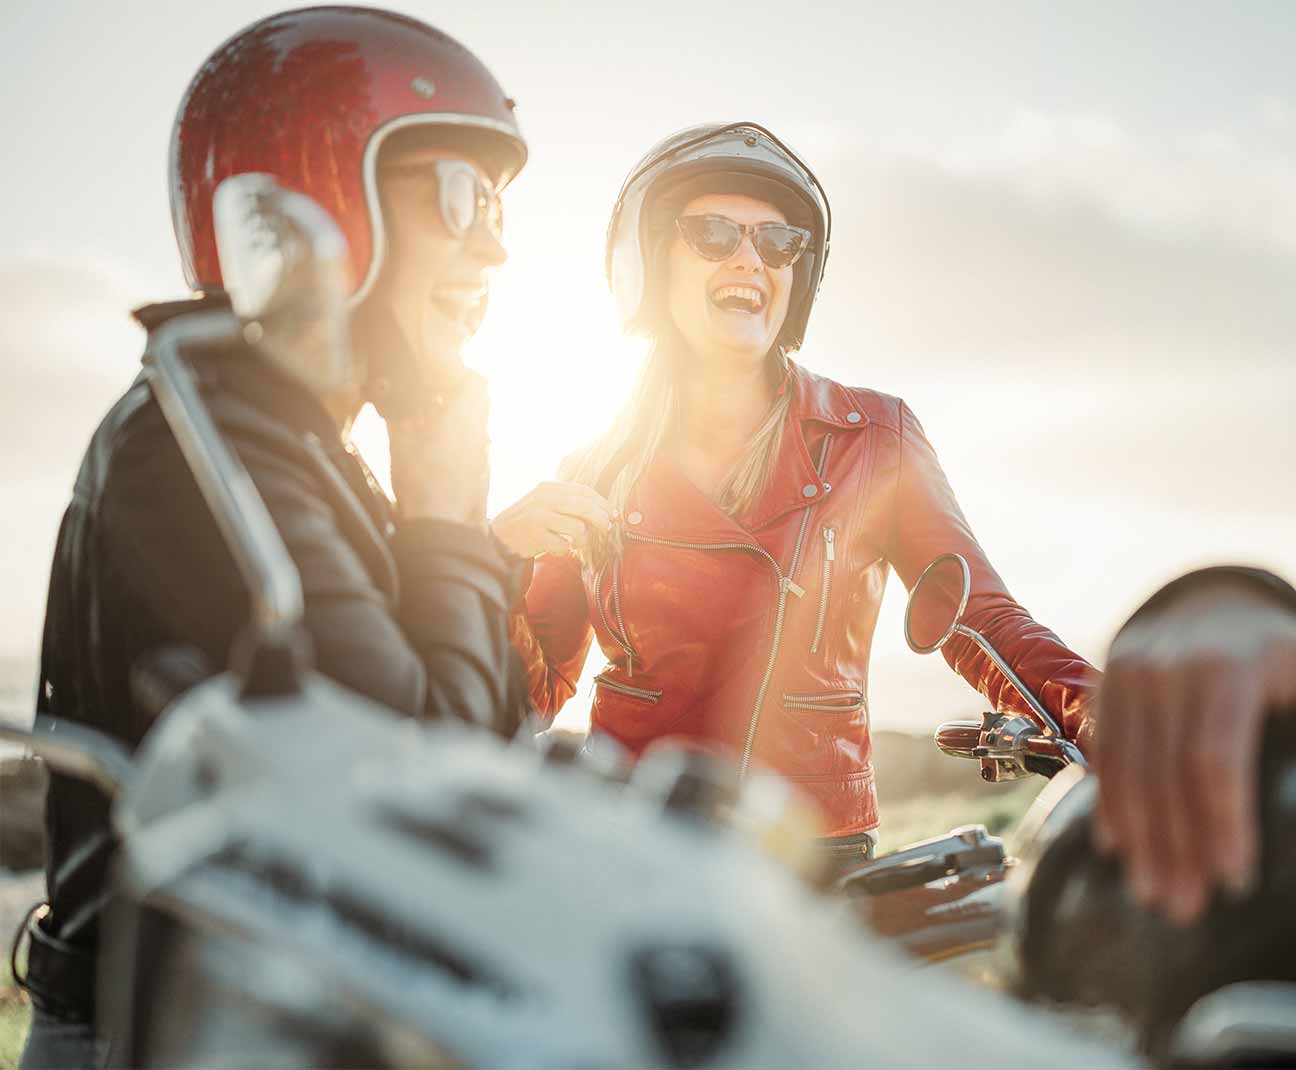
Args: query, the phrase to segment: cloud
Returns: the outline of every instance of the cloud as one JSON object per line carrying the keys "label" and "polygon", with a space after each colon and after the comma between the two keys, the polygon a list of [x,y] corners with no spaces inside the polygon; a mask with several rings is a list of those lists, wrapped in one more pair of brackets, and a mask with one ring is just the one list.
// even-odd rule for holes
{"label": "cloud", "polygon": [[1284,103],[1270,99],[1252,123],[1226,133],[1203,131],[1174,138],[1145,138],[1102,118],[1054,118],[1025,112],[994,135],[929,144],[890,138],[836,152],[820,170],[837,209],[832,258],[812,337],[855,340],[856,348],[880,359],[945,361],[992,358],[1010,368],[1044,360],[1078,366],[1205,372],[1216,370],[1221,360],[1252,368],[1288,364],[1296,327],[1296,156]]}
{"label": "cloud", "polygon": [[62,511],[67,503],[81,456],[99,420],[137,372],[144,334],[130,319],[128,310],[149,292],[135,281],[129,269],[109,263],[39,255],[0,259],[0,364],[5,382],[0,394],[0,514],[5,517],[4,591],[7,631],[0,639],[0,651],[30,656],[38,645],[49,562]]}
{"label": "cloud", "polygon": [[1257,102],[1255,110],[1226,128],[1206,128],[1179,134],[1144,135],[1103,116],[1052,116],[1030,111],[1019,112],[995,136],[959,138],[936,155],[953,173],[1001,178],[1042,202],[1077,199],[1098,205],[1119,220],[1142,229],[1174,237],[1195,234],[1296,251],[1296,145],[1292,138],[1291,103],[1271,96]]}
{"label": "cloud", "polygon": [[136,373],[144,335],[128,314],[145,293],[124,270],[112,264],[81,262],[52,257],[26,257],[0,260],[0,363],[6,383],[0,394],[0,454],[6,461],[6,475],[0,487],[47,477],[71,480],[78,458],[99,418]]}

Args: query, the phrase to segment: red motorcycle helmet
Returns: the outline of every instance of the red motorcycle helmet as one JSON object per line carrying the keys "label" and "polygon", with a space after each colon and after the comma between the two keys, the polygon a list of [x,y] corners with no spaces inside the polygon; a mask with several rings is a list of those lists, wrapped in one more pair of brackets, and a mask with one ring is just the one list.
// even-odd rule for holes
{"label": "red motorcycle helmet", "polygon": [[329,6],[286,11],[253,23],[220,46],[199,69],[181,100],[170,143],[169,178],[172,215],[187,282],[195,291],[223,286],[212,219],[213,192],[226,177],[247,172],[267,172],[287,187],[309,195],[331,214],[347,239],[353,272],[352,305],[364,299],[380,273],[386,242],[376,179],[378,152],[387,138],[398,131],[424,126],[486,168],[497,189],[507,184],[523,167],[528,151],[514,114],[514,104],[480,60],[453,38],[412,18],[373,8]]}

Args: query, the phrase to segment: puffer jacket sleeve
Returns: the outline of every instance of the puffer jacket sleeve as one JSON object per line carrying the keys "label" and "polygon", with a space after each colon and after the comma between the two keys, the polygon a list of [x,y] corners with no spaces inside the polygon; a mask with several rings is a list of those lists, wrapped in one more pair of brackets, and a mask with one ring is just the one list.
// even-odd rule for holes
{"label": "puffer jacket sleeve", "polygon": [[510,619],[510,638],[525,668],[532,704],[542,717],[550,720],[573,695],[593,637],[580,565],[574,556],[541,555],[536,561],[524,599],[515,607]]}
{"label": "puffer jacket sleeve", "polygon": [[[900,402],[900,463],[894,515],[888,557],[909,590],[927,565],[942,553],[957,552],[967,560],[971,575],[971,592],[962,621],[985,636],[1063,727],[1067,735],[1085,749],[1094,729],[1089,716],[1092,693],[1100,677],[1096,669],[1069,648],[1051,631],[1039,624],[1013,599],[971,531],[933,450],[912,410]],[[1029,707],[989,658],[969,640],[956,635],[941,648],[947,663],[997,708],[1031,716]]]}

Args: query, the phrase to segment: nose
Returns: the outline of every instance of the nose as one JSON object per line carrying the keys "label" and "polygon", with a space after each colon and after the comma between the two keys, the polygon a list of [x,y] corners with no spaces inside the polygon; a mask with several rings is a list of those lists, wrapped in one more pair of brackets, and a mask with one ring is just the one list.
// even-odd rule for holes
{"label": "nose", "polygon": [[761,269],[763,265],[754,245],[754,235],[745,234],[737,248],[730,258],[726,266],[734,269],[747,271],[753,273]]}

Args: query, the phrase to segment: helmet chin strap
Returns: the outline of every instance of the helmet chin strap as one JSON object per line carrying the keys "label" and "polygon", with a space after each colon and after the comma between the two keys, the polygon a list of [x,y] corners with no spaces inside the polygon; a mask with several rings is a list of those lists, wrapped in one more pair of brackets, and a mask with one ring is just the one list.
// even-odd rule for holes
{"label": "helmet chin strap", "polygon": [[770,384],[778,393],[785,387],[791,369],[787,348],[781,343],[776,343],[767,354],[765,360],[767,374]]}

